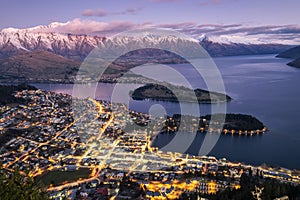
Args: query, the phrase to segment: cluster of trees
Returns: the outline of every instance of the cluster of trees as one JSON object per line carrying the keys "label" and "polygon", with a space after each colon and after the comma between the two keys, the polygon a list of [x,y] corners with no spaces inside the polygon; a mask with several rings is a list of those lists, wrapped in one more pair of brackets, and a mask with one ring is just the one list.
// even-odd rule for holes
{"label": "cluster of trees", "polygon": [[138,88],[132,92],[130,93],[131,97],[135,100],[141,100],[149,98],[151,99],[163,101],[173,101],[178,102],[178,100],[175,94],[168,88],[162,85],[156,84],[147,84],[143,86]]}
{"label": "cluster of trees", "polygon": [[[11,139],[16,138],[22,135],[22,133],[27,132],[24,130],[20,130],[9,128],[4,132],[4,133],[0,135],[0,145],[1,147],[11,140]],[[28,129],[28,131],[31,131],[31,129]]]}
{"label": "cluster of trees", "polygon": [[145,194],[138,183],[132,181],[126,176],[124,176],[121,182],[119,187],[119,191],[118,195],[130,196],[132,198],[127,198],[130,199],[138,199],[138,197]]}
{"label": "cluster of trees", "polygon": [[[214,116],[213,120],[220,123],[221,124],[224,123],[224,125],[223,124],[223,129],[239,131],[239,130],[246,131],[244,130],[250,131],[255,130],[253,131],[265,129],[264,128],[264,124],[256,118],[250,115],[240,114],[235,114],[229,113],[231,114],[213,114]],[[164,133],[173,133],[177,131],[181,125],[186,131],[192,128],[193,128],[192,123],[190,123],[194,120],[199,120],[199,127],[196,128],[203,128],[206,130],[209,123],[212,117],[213,116],[209,115],[201,116],[200,119],[192,116],[186,115],[175,114],[171,117],[167,116],[167,118],[164,124],[164,126],[161,132]],[[177,127],[176,131],[173,127]],[[225,118],[225,123],[223,122]]]}
{"label": "cluster of trees", "polygon": [[260,188],[264,188],[262,192],[261,199],[266,200],[272,200],[279,197],[288,196],[290,200],[291,199],[300,199],[300,186],[295,186],[291,184],[283,183],[273,179],[262,179],[258,176],[250,176],[246,174],[242,174],[240,182],[241,186],[241,188],[237,190],[233,190],[227,189],[225,191],[219,192],[215,195],[207,195],[206,197],[210,199],[211,200],[220,200],[218,199],[227,200],[255,200],[252,194],[252,191],[255,191],[255,186],[258,186]]}
{"label": "cluster of trees", "polygon": [[[254,175],[252,170],[249,169],[243,173],[240,179],[240,183],[241,189],[235,189],[227,188],[226,190],[217,192],[216,194],[205,194],[198,192],[185,192],[181,195],[179,199],[186,200],[197,200],[198,196],[206,198],[210,200],[255,200],[252,194],[252,191],[256,191],[255,186],[259,188],[264,188],[262,191],[262,195],[260,196],[262,200],[273,200],[280,197],[287,196],[292,200],[300,200],[300,185],[296,185],[288,183],[283,183],[275,179],[264,178],[262,171],[258,170]],[[210,174],[204,175],[200,173],[189,173],[191,172],[183,174],[185,179],[200,177],[205,177],[210,180],[227,181],[234,181],[234,179],[232,178],[225,177],[221,175],[217,176]]]}
{"label": "cluster of trees", "polygon": [[45,190],[42,186],[38,184],[30,177],[25,174],[21,173],[19,170],[15,170],[12,172],[2,168],[1,164],[0,167],[0,199],[3,200],[17,199],[38,200],[45,200],[49,199],[49,198]]}
{"label": "cluster of trees", "polygon": [[28,90],[36,90],[36,88],[32,86],[24,84],[19,84],[21,85],[0,85],[0,105],[5,105],[13,103],[17,103],[20,104],[25,102],[25,100],[23,99],[14,98],[13,93],[17,91]]}
{"label": "cluster of trees", "polygon": [[[225,123],[223,128],[225,129],[232,130],[243,130],[241,131],[250,130],[261,130],[264,128],[264,124],[256,118],[250,115],[242,114],[236,114],[228,113],[230,114],[226,114]],[[214,114],[214,117],[217,119],[224,119],[224,114]],[[211,119],[211,115],[207,115],[202,118],[209,120]]]}

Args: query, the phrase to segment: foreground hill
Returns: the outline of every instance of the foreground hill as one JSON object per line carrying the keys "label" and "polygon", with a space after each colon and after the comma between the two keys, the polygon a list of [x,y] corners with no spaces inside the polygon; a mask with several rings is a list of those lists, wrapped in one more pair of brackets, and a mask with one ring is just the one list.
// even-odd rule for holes
{"label": "foreground hill", "polygon": [[[76,75],[97,81],[99,77],[98,76],[99,70],[102,69],[97,61],[89,66],[89,72],[82,70],[78,73],[81,63],[80,61],[72,60],[48,51],[22,51],[21,53],[11,56],[4,60],[0,61],[0,82],[9,83],[45,83],[49,82],[54,83],[74,83]],[[151,49],[146,49],[141,51],[134,51],[124,55],[110,64],[108,68],[101,77],[101,82],[113,82],[124,73],[128,72],[130,68],[147,63],[184,63],[186,60],[169,52],[161,50]],[[135,77],[137,77],[137,75],[131,75]]]}
{"label": "foreground hill", "polygon": [[19,82],[30,82],[34,81],[39,82],[48,81],[58,82],[62,81],[65,82],[73,80],[75,75],[78,70],[80,63],[63,57],[50,52],[44,51],[36,51],[32,52],[23,52],[19,54],[12,56],[5,60],[0,63],[0,78],[4,83],[6,79],[8,83],[15,80]]}
{"label": "foreground hill", "polygon": [[23,85],[0,85],[0,106],[11,104],[15,104],[13,103],[20,104],[27,102],[23,99],[18,98],[14,97],[14,93],[18,91],[27,90],[36,90],[38,89],[34,87],[29,85],[21,84]]}

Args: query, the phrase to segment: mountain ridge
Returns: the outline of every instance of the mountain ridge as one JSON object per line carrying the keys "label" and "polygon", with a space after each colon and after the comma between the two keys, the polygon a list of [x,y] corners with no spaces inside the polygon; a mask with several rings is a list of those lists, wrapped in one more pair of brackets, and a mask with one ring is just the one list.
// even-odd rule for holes
{"label": "mountain ridge", "polygon": [[[96,47],[104,47],[116,43],[113,45],[125,45],[128,40],[136,40],[136,42],[142,42],[142,39],[151,40],[158,40],[155,42],[162,42],[165,40],[176,43],[176,38],[174,39],[171,35],[167,38],[154,38],[144,35],[140,41],[136,38],[121,38],[113,37],[113,39],[96,35],[94,36],[83,34],[76,34],[41,31],[49,29],[49,26],[40,26],[27,29],[18,29],[12,28],[2,29],[0,32],[0,59],[5,59],[11,56],[27,51],[34,51],[38,50],[47,51],[63,56],[67,58],[80,61],[84,60],[89,53]],[[215,42],[206,36],[199,40],[193,39],[189,41],[198,42],[212,57],[223,56],[248,55],[255,54],[274,54],[279,53],[291,47],[290,45],[278,44],[271,44],[263,43],[259,44],[243,43],[237,43],[228,41],[228,40],[221,44],[222,41]],[[60,26],[54,24],[51,26]]]}
{"label": "mountain ridge", "polygon": [[[40,26],[27,29],[22,29],[8,28],[0,31],[0,81],[37,82],[57,82],[70,83],[74,81],[76,73],[81,63],[90,53],[95,48],[103,49],[114,52],[118,49],[138,49],[122,56],[113,62],[106,74],[104,80],[108,81],[120,76],[129,69],[136,66],[147,63],[176,64],[186,62],[185,58],[181,58],[179,55],[172,53],[172,49],[177,50],[184,50],[191,57],[199,58],[199,44],[207,51],[209,55],[214,57],[221,56],[229,56],[261,54],[273,54],[281,52],[289,48],[290,46],[278,44],[244,44],[231,42],[227,40],[226,43],[221,43],[212,41],[206,36],[199,40],[191,38],[176,37],[175,35],[164,35],[148,33],[136,36],[126,36],[109,38],[100,36],[92,36],[84,34],[70,34],[51,32],[46,31],[61,24],[51,24],[51,26]],[[161,50],[157,49],[157,46],[167,47],[170,51]],[[145,43],[150,47],[155,47],[144,49]],[[201,56],[206,56],[206,52]]]}
{"label": "mountain ridge", "polygon": [[300,57],[300,46],[296,46],[296,47],[291,48],[283,52],[282,52],[275,57],[283,58],[287,58],[296,59]]}
{"label": "mountain ridge", "polygon": [[298,58],[287,64],[288,65],[293,67],[300,68],[300,57],[298,57]]}
{"label": "mountain ridge", "polygon": [[294,60],[290,62],[287,65],[298,68],[300,68],[300,46],[296,46],[296,47],[291,48],[277,55],[276,57],[281,58],[289,58]]}

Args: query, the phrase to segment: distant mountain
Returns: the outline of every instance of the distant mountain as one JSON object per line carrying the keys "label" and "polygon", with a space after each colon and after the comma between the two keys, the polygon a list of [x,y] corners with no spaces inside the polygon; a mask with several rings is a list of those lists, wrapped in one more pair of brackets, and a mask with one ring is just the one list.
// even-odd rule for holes
{"label": "distant mountain", "polygon": [[149,47],[158,45],[170,49],[184,49],[191,57],[198,56],[199,52],[194,48],[196,44],[201,44],[204,49],[212,56],[225,56],[279,53],[291,47],[290,46],[278,44],[244,43],[241,41],[221,40],[217,38],[209,38],[205,36],[200,39],[179,38],[175,36],[171,35],[162,36],[153,34],[145,34],[141,36],[126,36],[109,38],[98,36],[79,35],[49,32],[47,30],[59,25],[53,22],[50,26],[41,26],[25,29],[6,28],[0,31],[0,82],[7,82],[73,82],[76,75],[80,64],[95,47],[104,48],[113,52],[121,47],[138,50],[128,53],[122,56],[115,61],[106,72],[106,76],[103,81],[110,81],[118,77],[130,68],[147,63],[185,63],[185,59],[171,52],[158,49],[143,49],[145,42]]}
{"label": "distant mountain", "polygon": [[10,56],[27,51],[36,51],[38,50],[47,51],[75,60],[83,60],[90,52],[93,49],[101,43],[104,37],[93,36],[53,33],[36,32],[32,29],[15,29],[9,28],[7,29],[3,29],[0,33],[0,59],[4,59]]}
{"label": "distant mountain", "polygon": [[276,54],[290,48],[291,47],[290,45],[274,44],[260,44],[242,43],[226,42],[222,43],[213,41],[208,38],[204,38],[200,43],[205,50],[213,57],[224,56],[230,56],[247,55],[268,54]]}
{"label": "distant mountain", "polygon": [[287,64],[288,65],[294,67],[300,68],[300,46],[296,46],[296,47],[291,48],[283,52],[276,56],[276,57],[283,58],[288,58],[295,59],[295,60]]}
{"label": "distant mountain", "polygon": [[283,52],[276,56],[277,57],[284,58],[288,58],[295,59],[300,57],[300,46],[296,46],[296,47],[291,48]]}
{"label": "distant mountain", "polygon": [[[163,43],[167,42],[175,46],[179,43],[186,42],[173,36],[163,37],[154,37],[151,35],[147,35],[140,37],[126,37],[109,39],[109,38],[98,36],[79,35],[48,32],[42,32],[50,28],[47,26],[39,26],[27,29],[21,29],[7,28],[0,31],[0,59],[5,59],[11,56],[27,51],[38,51],[36,50],[48,51],[65,57],[70,59],[82,61],[95,47],[106,47],[131,44],[137,45],[144,42]],[[200,40],[192,39],[186,43],[193,42],[200,43],[208,52],[212,56],[224,56],[243,55],[279,53],[291,47],[292,46],[277,44],[244,43],[241,41],[235,42],[228,40],[220,40],[213,38],[204,37]],[[51,26],[55,26],[54,22]]]}
{"label": "distant mountain", "polygon": [[50,52],[46,51],[42,51],[38,51],[28,52],[22,52],[16,55],[11,56],[0,63],[0,78],[2,82],[39,82],[47,82],[51,81],[56,82],[69,82],[73,80],[78,70],[80,64],[78,61],[74,61]]}

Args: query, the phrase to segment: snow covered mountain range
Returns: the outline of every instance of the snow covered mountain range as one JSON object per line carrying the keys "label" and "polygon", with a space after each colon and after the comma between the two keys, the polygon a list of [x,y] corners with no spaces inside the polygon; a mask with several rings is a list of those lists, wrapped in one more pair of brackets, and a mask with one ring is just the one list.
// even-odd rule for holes
{"label": "snow covered mountain range", "polygon": [[[59,23],[53,23],[47,26],[41,26],[25,29],[6,28],[0,31],[0,60],[6,59],[11,56],[28,51],[48,51],[70,59],[82,61],[89,53],[92,49],[98,46],[113,45],[126,45],[129,41],[135,43],[144,42],[145,40],[157,42],[170,42],[176,45],[178,38],[171,37],[156,38],[152,38],[148,36],[136,38],[115,38],[112,40],[102,36],[92,35],[67,34],[58,32],[52,32],[55,30],[62,24]],[[199,42],[208,52],[212,56],[225,56],[240,55],[263,54],[279,53],[291,47],[291,46],[279,44],[251,43],[245,41],[245,43],[231,41],[227,38],[223,40],[219,38],[211,38],[204,36],[195,39],[187,42]]]}
{"label": "snow covered mountain range", "polygon": [[202,35],[196,39],[176,37],[176,36],[167,34],[162,37],[160,34],[146,33],[139,35],[116,37],[111,38],[97,35],[71,34],[66,33],[61,29],[62,23],[53,23],[47,26],[41,26],[25,29],[6,28],[0,31],[0,82],[14,82],[18,83],[23,82],[38,82],[47,83],[51,82],[70,83],[74,82],[77,73],[81,63],[92,50],[96,47],[112,50],[122,47],[127,48],[132,46],[139,50],[129,52],[115,60],[112,65],[103,78],[104,81],[112,81],[130,68],[147,63],[182,63],[186,62],[183,58],[171,52],[152,48],[143,49],[144,43],[150,46],[158,44],[162,46],[166,46],[170,49],[183,49],[192,56],[194,55],[198,56],[199,51],[194,51],[195,43],[201,45],[212,56],[224,56],[279,53],[290,48],[291,46],[279,44],[269,44],[257,42],[253,42],[236,40],[232,41],[228,38],[212,38]]}

